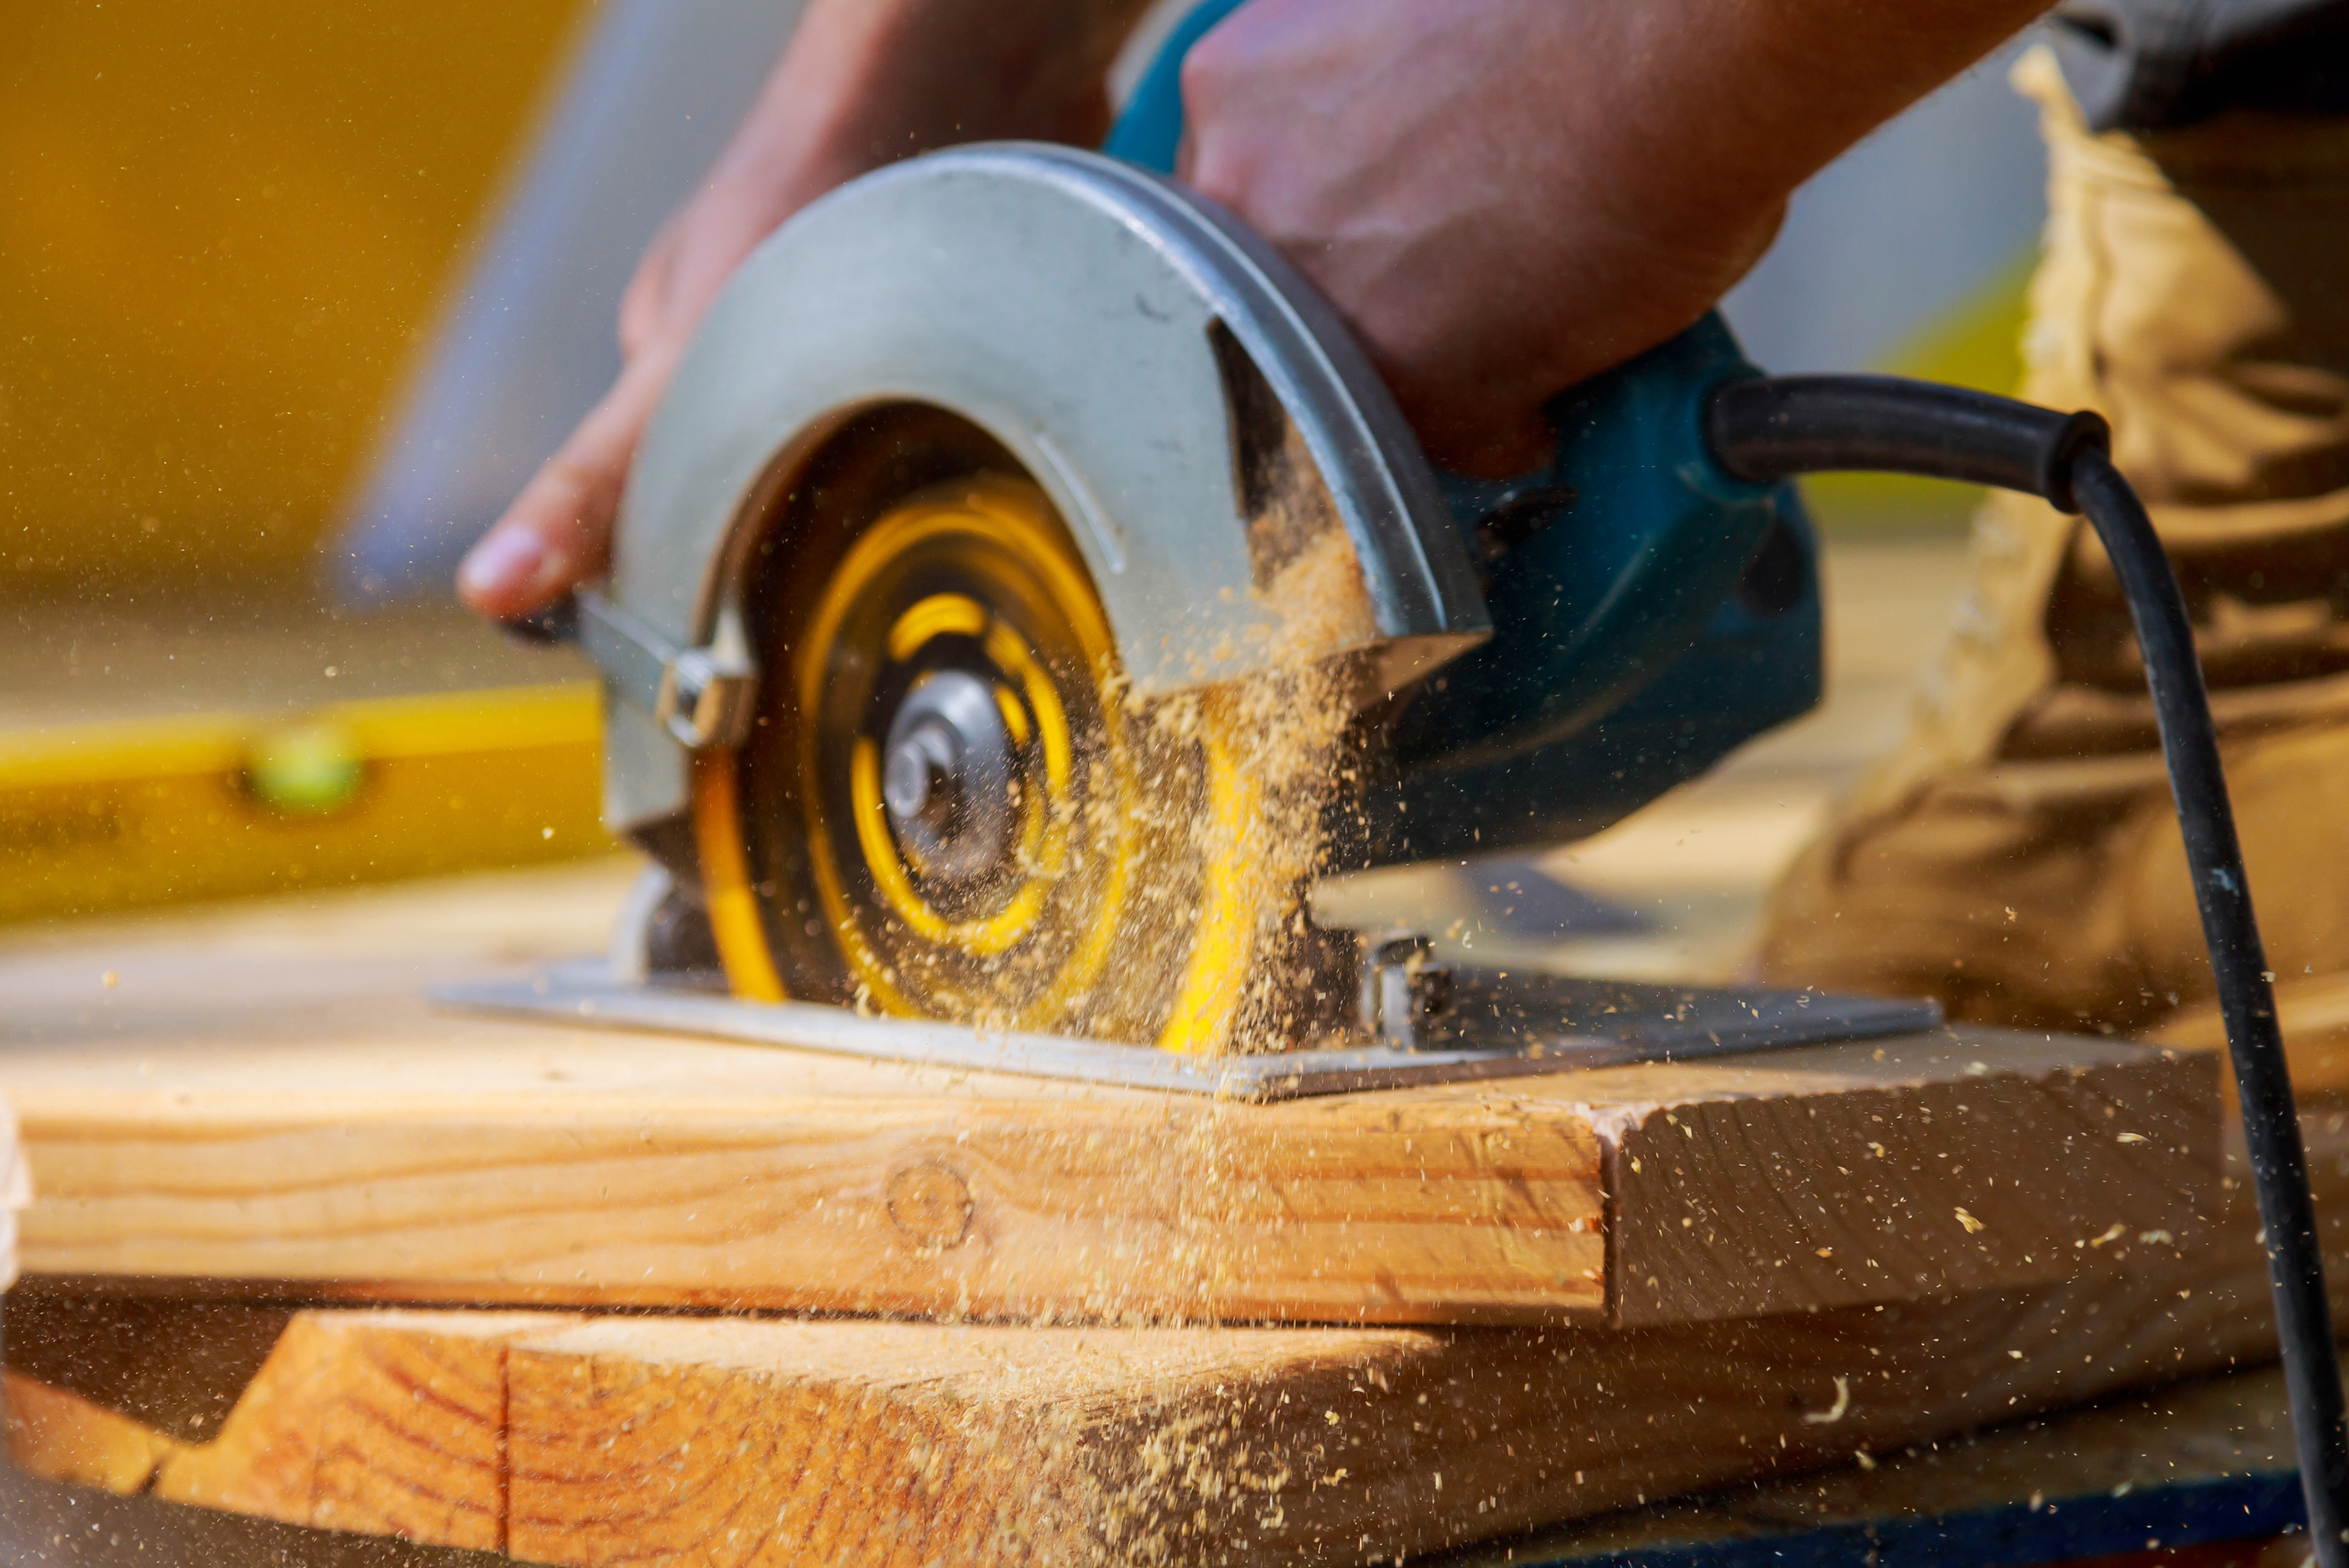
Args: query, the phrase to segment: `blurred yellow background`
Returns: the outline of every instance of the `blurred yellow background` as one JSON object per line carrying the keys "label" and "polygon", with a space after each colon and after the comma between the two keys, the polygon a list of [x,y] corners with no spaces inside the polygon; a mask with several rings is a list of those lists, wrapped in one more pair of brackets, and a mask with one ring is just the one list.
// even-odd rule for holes
{"label": "blurred yellow background", "polygon": [[348,618],[317,595],[316,552],[424,350],[568,51],[587,0],[177,4],[170,0],[9,0],[0,10],[0,837],[13,873],[0,923],[606,851],[596,787],[600,725],[592,687],[516,684],[577,677],[567,663],[521,656],[453,608]]}
{"label": "blurred yellow background", "polygon": [[0,10],[0,598],[171,581],[251,588],[296,584],[417,354],[583,11],[585,0],[247,1],[213,6],[175,0],[13,0]]}

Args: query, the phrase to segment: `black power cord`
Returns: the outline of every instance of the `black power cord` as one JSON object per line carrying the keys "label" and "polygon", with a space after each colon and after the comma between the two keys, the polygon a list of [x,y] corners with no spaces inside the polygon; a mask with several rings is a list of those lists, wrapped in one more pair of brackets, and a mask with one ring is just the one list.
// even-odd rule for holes
{"label": "black power cord", "polygon": [[1808,376],[1734,381],[1716,392],[1708,410],[1708,438],[1715,458],[1731,474],[1759,483],[1820,471],[1894,471],[2001,487],[2043,496],[2062,510],[2084,512],[2107,550],[2127,602],[2141,647],[2222,1013],[2259,1210],[2315,1561],[2326,1568],[2349,1568],[2349,1431],[2344,1431],[2343,1395],[2299,1127],[2273,996],[2187,608],[2165,554],[2141,502],[2110,462],[2109,428],[2095,413],[2063,414],[1986,394],[1884,376]]}

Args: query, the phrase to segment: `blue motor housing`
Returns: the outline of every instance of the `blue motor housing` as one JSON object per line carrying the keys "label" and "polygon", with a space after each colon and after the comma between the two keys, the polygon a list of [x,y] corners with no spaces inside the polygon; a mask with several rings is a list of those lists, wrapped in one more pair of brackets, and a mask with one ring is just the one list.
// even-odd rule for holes
{"label": "blue motor housing", "polygon": [[[1682,335],[1559,396],[1549,407],[1557,446],[1544,469],[1504,482],[1438,473],[1454,519],[1485,567],[1494,638],[1395,700],[1379,716],[1364,791],[1333,805],[1328,827],[1334,864],[1349,868],[1455,857],[1586,837],[1707,768],[1746,740],[1809,710],[1821,693],[1821,621],[1814,533],[1791,485],[1753,485],[1723,473],[1706,448],[1702,414],[1711,393],[1726,381],[1757,374],[1718,315],[1709,315]],[[1172,173],[1182,133],[1181,59],[1240,0],[1208,0],[1177,26],[1141,82],[1104,150],[1161,173]]]}
{"label": "blue motor housing", "polygon": [[1486,595],[1495,637],[1420,684],[1383,717],[1370,788],[1333,819],[1332,851],[1351,864],[1384,864],[1562,841],[1591,834],[1708,767],[1746,740],[1809,710],[1821,690],[1821,617],[1814,533],[1791,485],[1756,486],[1723,474],[1704,447],[1702,410],[1723,380],[1754,373],[1720,318],[1710,315],[1678,337],[1561,396],[1549,407],[1558,443],[1549,469],[1502,484],[1441,475],[1457,523],[1489,536],[1475,542],[1491,552],[1491,520],[1531,495],[1567,502],[1532,533],[1490,561]]}

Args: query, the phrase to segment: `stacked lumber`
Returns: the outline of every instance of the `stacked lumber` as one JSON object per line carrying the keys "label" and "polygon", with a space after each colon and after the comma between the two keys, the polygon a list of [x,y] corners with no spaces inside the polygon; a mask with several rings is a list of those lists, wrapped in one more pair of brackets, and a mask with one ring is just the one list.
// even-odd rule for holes
{"label": "stacked lumber", "polygon": [[[290,1522],[506,1552],[522,1562],[1057,1563],[1095,1559],[1246,1563],[1410,1556],[1739,1480],[1891,1453],[1909,1443],[2272,1354],[2264,1271],[2246,1211],[2207,1256],[2132,1273],[1939,1301],[1633,1330],[1057,1327],[350,1308],[295,1312],[213,1436],[173,1437],[51,1383],[9,1376],[13,1454],[33,1473]],[[85,1318],[88,1298],[58,1296],[47,1312],[61,1336]],[[190,1318],[262,1313],[253,1304],[182,1304]],[[27,1345],[12,1308],[11,1357],[72,1361]],[[2349,1139],[2320,1150],[2325,1170],[2349,1161]],[[195,1361],[205,1334],[161,1335]],[[2349,1276],[2349,1249],[2335,1247],[2336,1280]]]}

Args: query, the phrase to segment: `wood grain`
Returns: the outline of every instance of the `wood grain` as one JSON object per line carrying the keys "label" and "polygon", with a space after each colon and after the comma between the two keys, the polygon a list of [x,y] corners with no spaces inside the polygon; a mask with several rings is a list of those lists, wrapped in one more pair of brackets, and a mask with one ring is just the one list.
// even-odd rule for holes
{"label": "wood grain", "polygon": [[36,1273],[328,1281],[368,1294],[449,1298],[790,1306],[894,1311],[1083,1311],[1098,1316],[1223,1313],[1410,1318],[1447,1308],[1600,1310],[1604,1256],[1596,1144],[1580,1120],[1504,1122],[1476,1103],[1368,1104],[1250,1119],[1212,1104],[918,1102],[731,1095],[489,1096],[458,1090],[424,1097],[217,1095],[188,1100],[22,1092],[43,1202],[28,1216],[27,1261]]}
{"label": "wood grain", "polygon": [[[2138,1062],[2080,1063],[2065,1038],[1979,1032],[1964,1037],[1975,1052],[1954,1075],[1893,1088],[1855,1085],[1843,1094],[1753,1102],[1682,1101],[1630,1122],[1609,1140],[1614,1322],[1653,1325],[1808,1309],[1820,1304],[1953,1295],[2073,1275],[2091,1257],[2111,1271],[2136,1270],[2157,1253],[2174,1258],[2197,1246],[2221,1133],[2209,1081]],[[2165,1173],[2137,1156],[2154,1140],[2183,1156]],[[2017,1149],[2040,1149],[2043,1157],[2017,1162]]]}
{"label": "wood grain", "polygon": [[[1689,1320],[2043,1282],[2134,1266],[2096,1235],[2188,1234],[2216,1171],[2217,1095],[2210,1060],[2093,1040],[1968,1033],[1257,1106],[676,1040],[602,1036],[434,1016],[376,973],[354,975],[342,1006],[316,969],[300,977],[322,999],[272,1006],[264,987],[232,1006],[204,990],[237,965],[183,979],[185,1023],[166,1002],[116,1038],[92,1026],[0,1056],[0,1091],[18,1106],[40,1197],[23,1221],[25,1267],[45,1276],[275,1282],[294,1297],[484,1303],[749,1307],[921,1314],[1407,1323]],[[1942,1160],[1944,1134],[1963,1123],[1965,1159]]]}
{"label": "wood grain", "polygon": [[410,1314],[389,1325],[362,1312],[298,1315],[215,1441],[176,1449],[160,1465],[153,1491],[163,1499],[313,1526],[389,1535],[488,1551],[505,1549],[505,1339],[541,1324],[485,1314]]}

